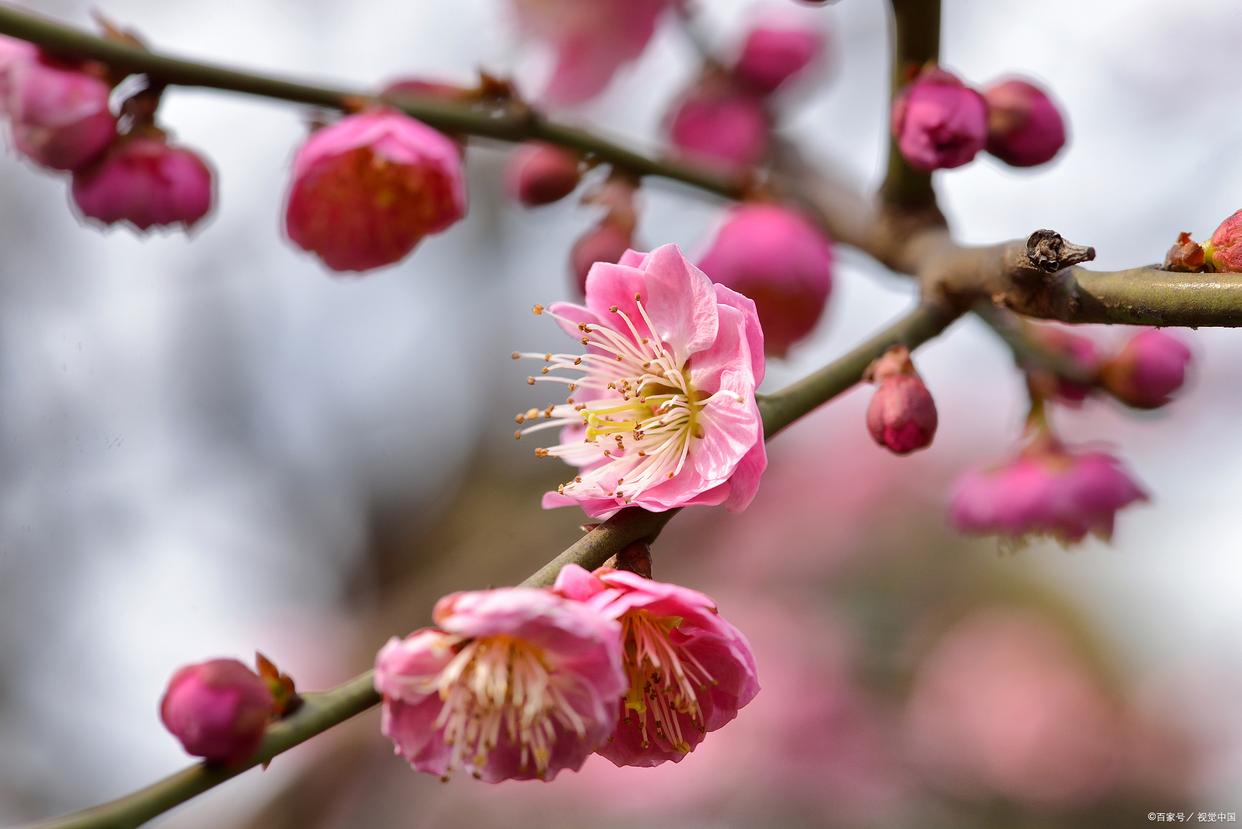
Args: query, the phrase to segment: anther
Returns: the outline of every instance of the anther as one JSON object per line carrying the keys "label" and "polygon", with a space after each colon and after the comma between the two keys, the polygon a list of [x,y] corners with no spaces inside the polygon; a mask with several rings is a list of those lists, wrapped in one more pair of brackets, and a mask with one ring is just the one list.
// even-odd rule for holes
{"label": "anther", "polygon": [[532,312],[537,316],[542,315],[544,311],[544,306],[541,304],[535,304],[532,309]]}
{"label": "anther", "polygon": [[520,353],[514,350],[511,354],[511,359],[516,360],[520,359]]}
{"label": "anther", "polygon": [[612,305],[608,310],[612,313],[617,313],[619,309],[617,305]]}
{"label": "anther", "polygon": [[545,375],[549,374],[551,370],[548,366],[545,366],[541,368],[541,375]]}
{"label": "anther", "polygon": [[528,385],[535,385],[535,378],[532,376],[528,376],[527,381]]}

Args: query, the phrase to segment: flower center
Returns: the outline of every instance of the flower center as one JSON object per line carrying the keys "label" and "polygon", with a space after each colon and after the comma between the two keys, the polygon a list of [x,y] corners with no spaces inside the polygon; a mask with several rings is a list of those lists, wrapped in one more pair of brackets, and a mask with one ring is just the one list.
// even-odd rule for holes
{"label": "flower center", "polygon": [[[528,383],[550,382],[566,384],[571,394],[564,402],[516,415],[517,424],[539,421],[515,433],[516,438],[535,431],[570,426],[583,426],[582,438],[535,450],[537,457],[558,457],[588,469],[557,488],[563,494],[631,500],[636,494],[681,473],[695,440],[704,436],[698,415],[708,395],[695,389],[685,363],[659,340],[639,295],[635,296],[638,320],[614,305],[610,310],[618,323],[612,327],[591,323],[577,323],[581,344],[588,347],[586,354],[538,354],[513,352],[514,359],[531,358],[545,362],[538,376],[528,377]],[[535,305],[536,315],[548,313],[563,322],[574,323]],[[579,399],[571,395],[580,388],[586,392]]]}
{"label": "flower center", "polygon": [[538,649],[526,642],[507,636],[488,636],[468,641],[439,675],[437,689],[444,704],[433,726],[443,730],[444,743],[451,748],[449,770],[467,766],[477,777],[503,736],[520,749],[519,766],[527,770],[533,765],[536,776],[542,777],[547,769],[558,731],[569,728],[581,737],[586,734],[586,724],[569,702]]}
{"label": "flower center", "polygon": [[629,685],[624,701],[623,717],[627,721],[635,714],[639,717],[643,749],[650,746],[649,724],[654,727],[655,737],[680,752],[689,752],[692,746],[686,738],[684,716],[698,732],[704,731],[704,721],[697,694],[698,690],[715,683],[714,678],[693,655],[673,642],[670,635],[681,623],[681,617],[655,616],[644,610],[631,610],[621,617],[625,655],[625,664]]}

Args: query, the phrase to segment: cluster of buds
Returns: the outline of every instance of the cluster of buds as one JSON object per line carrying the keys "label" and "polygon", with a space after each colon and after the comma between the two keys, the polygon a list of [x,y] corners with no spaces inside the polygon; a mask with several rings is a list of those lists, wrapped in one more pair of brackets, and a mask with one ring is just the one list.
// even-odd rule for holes
{"label": "cluster of buds", "polygon": [[1191,352],[1181,340],[1159,329],[1142,330],[1113,353],[1103,355],[1091,339],[1054,327],[1027,327],[1025,333],[1042,351],[1041,361],[1023,360],[1032,400],[1027,443],[1013,458],[993,468],[973,471],[960,479],[952,500],[950,518],[959,530],[974,533],[995,533],[1018,542],[1032,535],[1049,535],[1064,544],[1076,543],[1089,534],[1108,540],[1112,535],[1116,513],[1128,505],[1146,500],[1146,494],[1114,456],[1102,451],[1073,448],[1060,440],[1049,425],[1047,402],[1079,407],[1090,394],[1100,390],[1132,408],[1151,409],[1167,404],[1184,383]]}
{"label": "cluster of buds", "polygon": [[168,144],[167,135],[153,123],[161,91],[153,87],[137,93],[122,106],[123,120],[108,108],[112,89],[120,79],[99,63],[48,56],[28,43],[4,38],[0,40],[0,111],[7,117],[15,151],[37,165],[71,175],[71,199],[85,218],[107,225],[124,223],[142,232],[154,227],[194,227],[210,210],[213,197],[213,176],[207,164],[193,151]]}
{"label": "cluster of buds", "polygon": [[910,165],[925,172],[959,167],[968,163],[981,151],[985,150],[1011,166],[1030,167],[1049,162],[1066,143],[1066,129],[1062,115],[1047,93],[1031,82],[1019,79],[1004,80],[984,90],[982,94],[966,85],[956,76],[938,67],[931,66],[922,70],[894,101],[891,120],[892,130],[899,150]]}
{"label": "cluster of buds", "polygon": [[1181,272],[1242,272],[1242,209],[1228,217],[1217,227],[1206,244],[1201,245],[1192,238],[1190,232],[1182,232],[1167,254],[1164,263],[1164,269]]}
{"label": "cluster of buds", "polygon": [[768,151],[772,126],[769,99],[812,65],[824,50],[825,38],[822,32],[797,25],[761,24],[748,31],[737,56],[730,66],[707,65],[696,81],[675,103],[666,120],[666,128],[671,144],[684,156],[696,162],[732,172],[752,167],[761,161]]}
{"label": "cluster of buds", "polygon": [[650,766],[682,760],[711,732],[727,724],[758,692],[754,660],[743,634],[721,617],[711,599],[690,589],[607,567],[591,573],[576,565],[566,566],[552,589],[508,588],[451,594],[438,601],[433,614],[435,625],[389,641],[376,657],[375,687],[383,697],[382,731],[414,769],[446,779],[459,770],[489,783],[513,779],[553,780],[561,770],[577,770],[593,752],[620,766]]}

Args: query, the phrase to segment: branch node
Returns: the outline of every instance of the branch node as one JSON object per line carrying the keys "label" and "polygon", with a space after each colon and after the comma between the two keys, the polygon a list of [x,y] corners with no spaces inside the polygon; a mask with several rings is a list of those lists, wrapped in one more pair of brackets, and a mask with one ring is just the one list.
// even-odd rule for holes
{"label": "branch node", "polygon": [[1040,229],[1032,233],[1028,238],[1026,244],[1026,258],[1028,266],[1032,269],[1051,274],[1072,266],[1093,260],[1095,256],[1095,248],[1088,246],[1078,245],[1067,241],[1057,232],[1047,229]]}

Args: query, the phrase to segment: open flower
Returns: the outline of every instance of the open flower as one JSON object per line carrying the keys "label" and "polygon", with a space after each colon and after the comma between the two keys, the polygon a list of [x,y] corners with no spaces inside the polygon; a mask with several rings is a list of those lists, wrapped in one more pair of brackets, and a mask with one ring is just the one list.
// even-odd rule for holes
{"label": "open flower", "polygon": [[629,250],[617,264],[596,263],[587,275],[585,307],[564,303],[554,304],[546,311],[586,348],[585,354],[513,354],[546,361],[539,375],[527,378],[531,386],[541,382],[566,384],[571,395],[564,402],[517,415],[518,424],[539,421],[516,433],[518,437],[542,429],[561,428],[560,444],[535,450],[540,457],[555,456],[580,468],[576,476],[543,499],[544,508],[577,504],[594,517],[607,517],[630,504],[657,512],[695,504],[718,505],[741,511],[753,498],[766,463],[762,422],[753,394],[764,373],[763,337],[753,301],[711,281],[673,245],[665,245],[646,255]]}
{"label": "open flower", "polygon": [[651,580],[630,572],[602,568],[592,573],[572,563],[561,570],[554,589],[570,598],[584,602],[606,616],[619,619],[623,630],[624,664],[628,682],[615,734],[598,752],[618,766],[654,766],[669,761],[678,762],[704,739],[705,734],[725,726],[759,691],[755,661],[744,635],[720,616],[713,601],[705,595],[683,587]]}
{"label": "open flower", "polygon": [[443,231],[464,217],[467,200],[460,148],[451,138],[420,122],[394,110],[353,114],[315,132],[297,153],[293,166],[293,180],[286,204],[286,229],[290,240],[316,255],[334,271],[364,271],[393,264],[403,258],[427,235]]}
{"label": "open flower", "polygon": [[562,768],[576,770],[613,730],[617,715],[615,701],[627,687],[621,661],[619,623],[586,605],[531,587],[450,594],[438,602],[432,615],[438,627],[419,630],[404,639],[393,638],[377,653],[375,687],[383,696],[382,731],[415,769],[446,778],[460,768],[489,783],[507,779],[553,779]]}
{"label": "open flower", "polygon": [[659,16],[671,5],[671,0],[511,0],[519,28],[532,37],[548,44],[555,50],[555,64],[543,96],[549,103],[574,104],[588,100],[603,91],[619,68],[642,54],[655,31]]}
{"label": "open flower", "polygon": [[1013,537],[1042,533],[1051,535],[1066,543],[1080,541],[1090,532],[1106,540],[1112,537],[1116,511],[1134,502],[1147,500],[1146,494],[1129,476],[1115,457],[1100,451],[1074,452],[1046,433],[1041,435],[1016,458],[994,469],[971,471],[959,482],[951,504],[951,521],[959,530],[975,533],[997,533]]}

